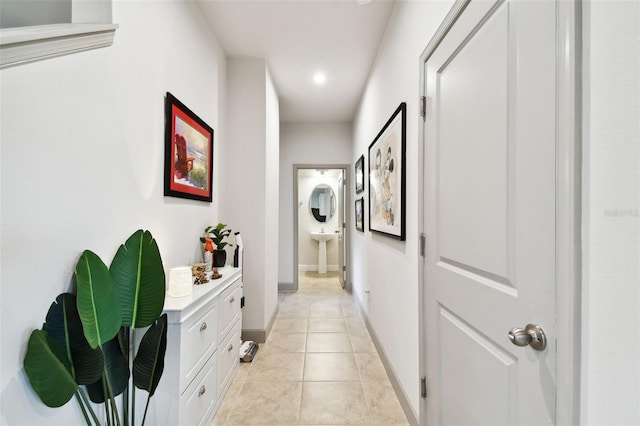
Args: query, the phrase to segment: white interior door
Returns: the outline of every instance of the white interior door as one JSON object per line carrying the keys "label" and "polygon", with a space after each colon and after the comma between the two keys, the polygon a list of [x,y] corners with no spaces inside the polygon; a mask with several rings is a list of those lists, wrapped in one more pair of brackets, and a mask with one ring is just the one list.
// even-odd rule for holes
{"label": "white interior door", "polygon": [[[426,371],[428,380],[427,419],[429,425],[542,425],[555,423],[556,411],[556,235],[556,3],[552,1],[474,1],[469,2],[425,63],[426,116],[425,121],[425,231],[427,239],[425,270]],[[546,348],[538,351],[531,346],[515,346],[508,337],[509,330],[537,323],[547,336]],[[517,338],[526,345],[529,334]]]}

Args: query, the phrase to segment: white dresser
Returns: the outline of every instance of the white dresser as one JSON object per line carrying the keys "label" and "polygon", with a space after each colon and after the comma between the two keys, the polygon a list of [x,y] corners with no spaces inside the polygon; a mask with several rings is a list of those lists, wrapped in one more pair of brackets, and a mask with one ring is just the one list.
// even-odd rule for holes
{"label": "white dresser", "polygon": [[[202,285],[194,286],[192,295],[178,298],[166,297],[164,311],[168,316],[167,345],[164,371],[159,385],[150,403],[146,424],[158,425],[183,426],[209,425],[238,369],[241,326],[242,275],[239,268],[226,267],[217,269],[223,274],[221,278]],[[147,392],[136,390],[137,419],[142,420]]]}

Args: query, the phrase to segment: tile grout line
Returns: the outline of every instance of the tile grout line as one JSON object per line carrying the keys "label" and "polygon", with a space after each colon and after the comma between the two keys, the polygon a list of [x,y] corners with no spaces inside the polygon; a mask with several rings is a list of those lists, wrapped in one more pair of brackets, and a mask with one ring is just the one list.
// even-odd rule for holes
{"label": "tile grout line", "polygon": [[[307,362],[307,355],[315,352],[309,352],[309,339],[311,332],[311,306],[317,303],[330,302],[334,302],[336,294],[326,294],[322,292],[319,294],[297,299],[287,299],[292,301],[292,305],[301,300],[307,308],[305,317],[307,322],[304,334],[304,347],[302,363],[302,372],[300,401],[297,416],[297,424],[302,426],[303,420],[301,416],[303,411],[303,401],[305,393],[305,383],[312,383],[305,381],[304,375]],[[338,351],[340,353],[351,353],[354,361],[354,365],[357,370],[358,383],[360,383],[359,388],[362,394],[367,412],[367,424],[372,424],[373,419],[370,415],[370,408],[365,395],[363,380],[362,375],[356,360],[356,351],[352,340],[354,336],[347,324],[347,317],[345,313],[345,299],[338,296],[337,300],[340,307],[340,315],[336,317],[342,319],[345,327],[344,334],[349,338],[349,343],[350,351],[344,352],[344,350]],[[234,400],[233,406],[236,405],[241,392],[239,391]],[[338,334],[344,333],[342,331],[325,332],[325,333]],[[229,421],[231,414],[231,410],[227,415],[225,424]],[[277,319],[282,320],[279,314]],[[284,297],[281,301],[287,301]],[[319,330],[317,334],[323,334]],[[324,316],[320,316],[317,318],[324,318]],[[317,352],[320,353],[330,353],[328,352]],[[334,382],[332,381],[321,381],[324,382]]]}
{"label": "tile grout line", "polygon": [[302,417],[301,418],[302,412],[302,408],[304,393],[304,378],[306,363],[306,356],[308,347],[309,321],[309,312],[307,309],[307,314],[306,318],[307,324],[305,336],[305,340],[303,358],[302,366],[301,389],[299,405],[298,411],[297,422],[298,425],[301,425]]}

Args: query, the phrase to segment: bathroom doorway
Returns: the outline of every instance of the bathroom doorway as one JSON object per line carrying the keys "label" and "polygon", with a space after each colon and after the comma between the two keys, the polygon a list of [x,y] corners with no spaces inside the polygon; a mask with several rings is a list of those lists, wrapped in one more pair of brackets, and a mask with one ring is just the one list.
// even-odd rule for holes
{"label": "bathroom doorway", "polygon": [[342,288],[348,290],[348,252],[347,248],[348,238],[348,197],[347,193],[348,165],[294,165],[294,252],[294,290],[300,289],[301,282],[306,288],[315,286],[319,288],[329,286],[336,282]]}

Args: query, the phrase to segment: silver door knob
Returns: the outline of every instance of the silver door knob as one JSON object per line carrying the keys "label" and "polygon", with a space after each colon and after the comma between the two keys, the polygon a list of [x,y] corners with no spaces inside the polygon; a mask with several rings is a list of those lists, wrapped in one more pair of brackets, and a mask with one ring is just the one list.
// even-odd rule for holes
{"label": "silver door knob", "polygon": [[508,335],[511,342],[517,346],[530,346],[534,349],[540,351],[544,350],[546,347],[546,336],[543,330],[537,324],[527,324],[525,328],[514,328],[509,331]]}

